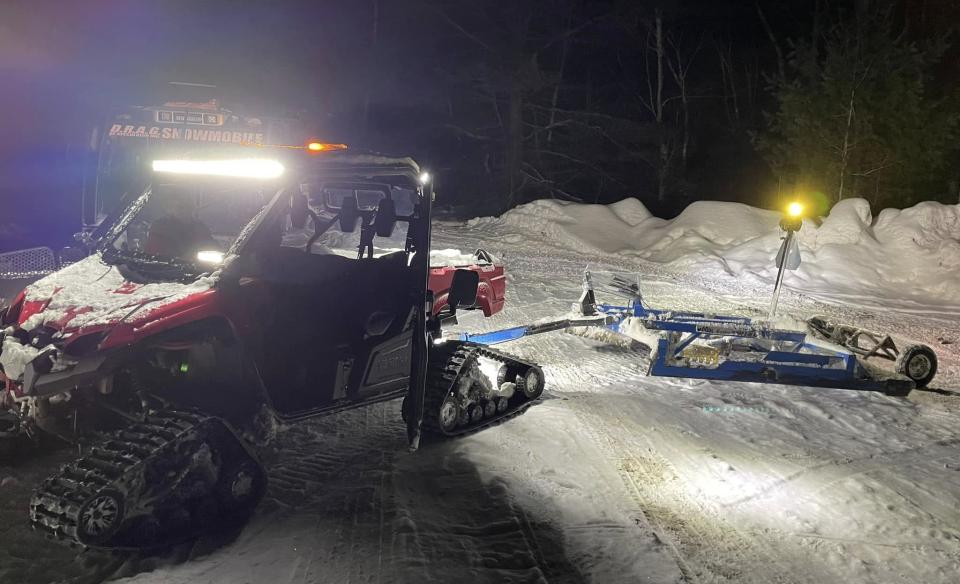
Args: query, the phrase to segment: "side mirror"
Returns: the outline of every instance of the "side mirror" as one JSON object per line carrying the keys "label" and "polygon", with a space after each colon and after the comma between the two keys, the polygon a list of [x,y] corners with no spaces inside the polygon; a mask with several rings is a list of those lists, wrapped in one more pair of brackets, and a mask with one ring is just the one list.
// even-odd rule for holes
{"label": "side mirror", "polygon": [[351,233],[355,231],[358,222],[360,218],[360,214],[356,197],[351,196],[344,199],[341,206],[339,220],[340,228],[343,233]]}
{"label": "side mirror", "polygon": [[379,202],[374,219],[374,225],[377,237],[390,237],[393,233],[397,222],[395,202],[389,198],[384,198]]}
{"label": "side mirror", "polygon": [[461,306],[473,306],[476,302],[478,289],[480,278],[478,273],[471,270],[457,269],[454,274],[450,289],[448,293],[447,303],[450,308],[455,309]]}
{"label": "side mirror", "polygon": [[307,218],[309,214],[309,210],[307,196],[300,194],[294,194],[291,198],[290,218],[292,227],[296,229],[303,229],[306,225]]}

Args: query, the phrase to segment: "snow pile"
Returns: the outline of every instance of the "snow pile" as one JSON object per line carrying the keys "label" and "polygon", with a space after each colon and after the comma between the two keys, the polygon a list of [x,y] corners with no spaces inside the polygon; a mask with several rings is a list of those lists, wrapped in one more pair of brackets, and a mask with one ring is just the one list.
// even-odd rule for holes
{"label": "snow pile", "polygon": [[[904,210],[886,209],[874,218],[866,201],[860,198],[839,202],[818,228],[812,221],[806,221],[799,234],[803,262],[798,270],[787,277],[786,284],[792,288],[835,297],[896,299],[918,305],[946,307],[960,305],[960,206],[926,202]],[[776,249],[776,235],[766,235],[719,254],[731,275],[751,273],[770,281],[775,275],[775,268],[769,260],[771,249]]]}
{"label": "snow pile", "polygon": [[[498,232],[508,243],[513,233],[583,253],[648,260],[678,271],[702,273],[706,278],[720,274],[772,282],[777,271],[773,261],[780,243],[779,213],[729,202],[695,202],[670,221],[651,216],[640,201],[631,198],[611,205],[590,205],[544,200],[521,206],[497,218],[480,218],[469,221],[467,227]],[[926,202],[904,210],[886,209],[874,218],[865,199],[850,199],[839,202],[819,225],[807,219],[798,235],[803,261],[798,271],[788,274],[784,285],[799,291],[839,299],[888,298],[920,306],[960,307],[960,206]]]}
{"label": "snow pile", "polygon": [[14,337],[8,336],[3,339],[2,348],[0,352],[0,364],[4,373],[8,378],[16,380],[23,374],[27,364],[38,356],[39,350],[32,346],[22,344]]}
{"label": "snow pile", "polygon": [[431,250],[431,266],[439,267],[440,266],[470,266],[478,263],[478,258],[475,254],[465,253],[457,249],[440,249],[438,250]]}
{"label": "snow pile", "polygon": [[627,252],[634,248],[630,235],[639,225],[648,221],[661,221],[652,217],[640,201],[634,199],[627,199],[608,206],[600,205],[585,205],[545,200],[537,201],[517,207],[499,218],[477,218],[468,222],[468,227],[485,228],[496,224],[513,228],[530,239],[540,240],[545,237],[553,242],[578,251],[610,253]]}

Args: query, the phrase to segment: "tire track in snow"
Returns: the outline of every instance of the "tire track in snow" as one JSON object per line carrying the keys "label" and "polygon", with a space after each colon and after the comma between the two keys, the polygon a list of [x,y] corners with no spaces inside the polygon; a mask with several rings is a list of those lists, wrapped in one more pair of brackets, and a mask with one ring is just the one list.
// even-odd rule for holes
{"label": "tire track in snow", "polygon": [[451,574],[458,573],[469,582],[518,583],[524,582],[574,584],[582,581],[576,568],[570,564],[565,556],[560,536],[551,525],[532,520],[526,511],[513,500],[508,485],[499,479],[487,482],[481,478],[475,465],[465,457],[464,443],[468,438],[429,444],[416,454],[400,461],[395,471],[393,495],[396,515],[392,539],[395,557],[401,558],[395,574],[398,582],[449,582]]}
{"label": "tire track in snow", "polygon": [[596,419],[596,423],[585,425],[609,454],[638,505],[640,514],[654,532],[669,545],[685,578],[692,583],[754,582],[758,584],[779,583],[816,583],[832,581],[834,575],[823,573],[816,567],[796,559],[784,560],[782,550],[777,550],[750,531],[739,530],[703,501],[691,496],[674,468],[636,428],[629,429],[618,411],[607,408],[597,401],[584,408]]}
{"label": "tire track in snow", "polygon": [[805,485],[807,490],[824,487],[853,476],[875,472],[886,472],[893,466],[917,461],[916,454],[922,450],[927,461],[939,458],[956,456],[957,445],[960,445],[960,438],[949,438],[893,452],[881,452],[857,459],[847,459],[827,461],[800,470],[761,489],[757,492],[722,505],[728,508],[743,507],[777,495],[784,490],[801,483]]}
{"label": "tire track in snow", "polygon": [[256,529],[259,523],[265,524],[260,536],[243,538],[212,570],[224,582],[248,561],[241,556],[258,553],[258,541],[265,541],[278,548],[276,558],[268,555],[254,565],[271,563],[290,564],[287,573],[283,576],[279,566],[254,573],[261,578],[279,582],[304,583],[327,580],[349,583],[382,582],[393,566],[393,557],[384,548],[383,517],[391,512],[384,488],[389,488],[389,476],[395,459],[406,450],[403,428],[399,420],[398,404],[390,402],[301,423],[285,429],[270,450],[267,466],[270,479],[268,494],[247,530]]}

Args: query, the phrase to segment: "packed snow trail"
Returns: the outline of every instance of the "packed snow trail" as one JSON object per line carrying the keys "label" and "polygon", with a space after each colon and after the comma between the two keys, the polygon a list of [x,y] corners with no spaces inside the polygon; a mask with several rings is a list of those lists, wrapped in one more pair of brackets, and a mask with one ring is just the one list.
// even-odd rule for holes
{"label": "packed snow trail", "polygon": [[[645,582],[660,583],[797,582],[955,582],[960,566],[960,359],[957,348],[960,306],[912,304],[890,300],[899,310],[852,307],[847,300],[824,302],[788,288],[780,304],[783,314],[800,318],[816,313],[931,344],[942,361],[933,392],[915,391],[906,399],[853,391],[646,377],[646,361],[633,350],[561,333],[525,338],[507,348],[544,366],[548,384],[543,400],[514,419],[461,439],[428,444],[415,454],[407,452],[397,401],[324,418],[286,429],[267,454],[270,492],[250,522],[240,532],[216,534],[152,557],[81,554],[46,541],[27,530],[26,507],[30,485],[70,456],[61,450],[2,472],[0,523],[4,545],[0,555],[0,583],[95,582],[114,577],[137,583],[350,582]],[[654,306],[753,313],[766,311],[770,286],[761,278],[735,277],[723,271],[688,272],[640,257],[587,253],[508,226],[493,229],[441,223],[435,230],[435,246],[469,251],[478,245],[505,256],[510,276],[506,311],[492,319],[465,313],[460,329],[481,332],[564,313],[579,295],[582,270],[640,272],[646,299]]]}

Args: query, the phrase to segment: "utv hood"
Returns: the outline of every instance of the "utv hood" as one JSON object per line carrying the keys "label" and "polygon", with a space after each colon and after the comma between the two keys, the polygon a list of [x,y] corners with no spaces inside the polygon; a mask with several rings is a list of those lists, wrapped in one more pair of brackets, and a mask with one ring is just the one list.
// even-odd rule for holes
{"label": "utv hood", "polygon": [[26,288],[17,319],[19,327],[29,332],[43,326],[57,330],[69,343],[79,337],[94,333],[101,333],[103,344],[113,346],[134,341],[141,330],[148,329],[152,332],[160,322],[202,305],[208,305],[215,300],[216,275],[199,278],[191,283],[167,282],[136,283],[125,278],[117,266],[105,263],[98,253],[44,278]]}

